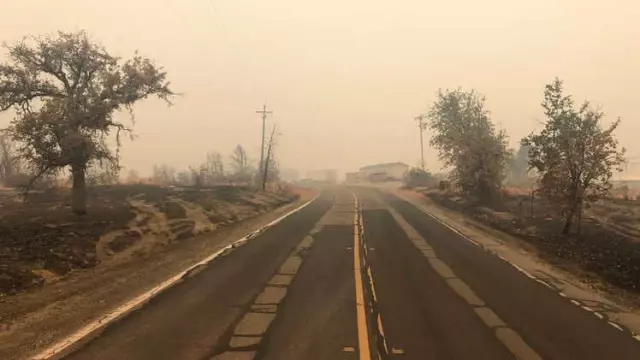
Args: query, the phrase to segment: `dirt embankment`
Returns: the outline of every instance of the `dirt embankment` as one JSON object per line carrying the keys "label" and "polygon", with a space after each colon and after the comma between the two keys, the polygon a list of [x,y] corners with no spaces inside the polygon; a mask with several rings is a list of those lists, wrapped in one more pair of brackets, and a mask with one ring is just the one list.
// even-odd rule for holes
{"label": "dirt embankment", "polygon": [[291,194],[258,193],[246,188],[226,186],[205,189],[187,188],[166,188],[143,185],[102,187],[91,189],[88,204],[88,215],[81,217],[72,214],[69,208],[67,191],[59,190],[32,194],[26,203],[9,191],[0,195],[0,298],[38,287],[47,282],[56,281],[71,271],[88,268],[114,261],[122,261],[132,256],[139,257],[158,248],[247,219],[293,200]]}
{"label": "dirt embankment", "polygon": [[89,203],[89,215],[79,218],[73,215],[64,201],[66,194],[52,193],[35,194],[28,203],[22,203],[9,196],[2,197],[0,212],[0,276],[4,284],[0,298],[0,359],[20,359],[42,349],[105,313],[176,274],[237,239],[273,220],[313,197],[315,192],[302,189],[289,189],[278,194],[257,192],[248,188],[220,187],[205,189],[173,189],[142,185],[92,188]]}
{"label": "dirt embankment", "polygon": [[[580,235],[566,236],[560,235],[563,223],[553,207],[537,198],[532,199],[529,195],[507,194],[500,206],[493,208],[478,206],[457,195],[439,191],[422,191],[422,193],[436,203],[465,213],[490,226],[525,240],[536,248],[541,256],[554,265],[574,272],[578,271],[585,280],[601,290],[623,289],[636,294],[640,293],[640,202],[611,199],[601,201],[585,211],[582,222]],[[602,289],[610,285],[614,286],[610,289]]]}

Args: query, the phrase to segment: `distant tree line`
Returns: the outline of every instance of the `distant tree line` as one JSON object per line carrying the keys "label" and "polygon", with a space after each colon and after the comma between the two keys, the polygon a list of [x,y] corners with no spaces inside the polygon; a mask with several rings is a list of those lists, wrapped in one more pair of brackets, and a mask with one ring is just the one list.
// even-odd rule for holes
{"label": "distant tree line", "polygon": [[[208,186],[227,183],[259,185],[258,183],[261,178],[262,174],[251,162],[245,148],[241,145],[237,145],[233,150],[229,158],[229,167],[225,167],[225,162],[222,155],[217,152],[209,152],[204,162],[197,166],[191,166],[186,170],[178,171],[173,167],[166,165],[154,165],[151,180],[152,182],[159,185],[194,186]],[[267,172],[269,181],[277,180],[279,175],[277,162],[272,156],[269,167]],[[128,181],[137,181],[129,179]]]}
{"label": "distant tree line", "polygon": [[517,151],[509,150],[505,131],[495,128],[486,109],[484,96],[472,90],[440,90],[427,115],[423,127],[432,133],[430,144],[438,150],[440,159],[448,171],[449,180],[460,192],[483,203],[500,202],[506,178],[519,184],[533,177],[537,194],[556,206],[564,220],[563,234],[570,234],[585,205],[608,195],[612,187],[611,180],[613,172],[623,170],[625,148],[620,147],[614,133],[620,123],[620,118],[606,126],[602,123],[604,113],[593,108],[587,101],[577,108],[572,98],[564,93],[562,81],[556,78],[552,83],[546,85],[542,105],[546,117],[542,129],[529,135],[521,140],[521,146]]}

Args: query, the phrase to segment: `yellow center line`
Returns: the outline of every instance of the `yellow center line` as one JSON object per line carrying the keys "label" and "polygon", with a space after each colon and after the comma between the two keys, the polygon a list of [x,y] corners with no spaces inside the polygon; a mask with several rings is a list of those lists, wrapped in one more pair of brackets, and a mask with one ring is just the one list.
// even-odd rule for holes
{"label": "yellow center line", "polygon": [[366,310],[365,305],[363,285],[362,274],[362,268],[360,254],[360,242],[358,222],[358,200],[354,193],[355,206],[354,221],[354,271],[356,300],[356,307],[357,323],[358,337],[359,359],[362,360],[371,360],[371,357],[369,345],[370,344],[368,336]]}

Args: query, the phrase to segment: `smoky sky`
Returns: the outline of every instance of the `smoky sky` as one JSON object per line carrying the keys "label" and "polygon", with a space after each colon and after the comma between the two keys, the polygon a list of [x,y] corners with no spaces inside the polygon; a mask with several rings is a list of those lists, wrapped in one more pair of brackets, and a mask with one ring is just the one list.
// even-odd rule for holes
{"label": "smoky sky", "polygon": [[[254,160],[259,157],[260,121],[257,111],[265,101],[274,112],[267,122],[268,129],[277,123],[278,129],[276,154],[283,168],[312,169],[332,168],[347,171],[372,163],[402,161],[414,166],[419,160],[419,136],[414,117],[427,110],[439,88],[468,88],[485,94],[492,120],[509,134],[511,146],[516,147],[520,138],[539,128],[543,117],[540,105],[544,85],[557,76],[565,80],[566,89],[579,103],[587,99],[606,113],[606,122],[622,117],[618,137],[631,156],[639,156],[640,80],[640,3],[635,1],[555,0],[521,1],[506,0],[392,1],[207,0],[116,0],[106,1],[84,0],[2,0],[0,15],[0,40],[11,43],[26,35],[84,29],[116,56],[131,57],[136,49],[166,68],[175,91],[182,93],[171,108],[153,99],[136,106],[135,141],[125,141],[121,159],[125,167],[148,175],[154,164],[166,164],[182,169],[201,163],[209,150],[229,154],[234,146],[243,143]],[[438,171],[437,152],[426,146],[427,167]],[[0,114],[0,125],[5,126],[12,114]]]}

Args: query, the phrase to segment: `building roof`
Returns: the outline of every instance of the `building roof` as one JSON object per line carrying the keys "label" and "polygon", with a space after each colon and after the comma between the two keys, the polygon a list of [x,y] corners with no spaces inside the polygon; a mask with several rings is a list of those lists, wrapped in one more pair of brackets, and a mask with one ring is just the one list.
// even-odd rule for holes
{"label": "building roof", "polygon": [[408,167],[406,168],[410,167],[404,163],[400,162],[390,162],[392,163],[387,163],[371,165],[365,166],[360,168],[360,170],[368,170],[382,168],[392,166],[399,166]]}

